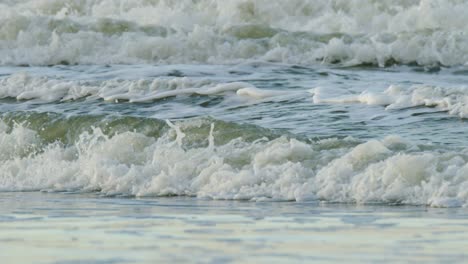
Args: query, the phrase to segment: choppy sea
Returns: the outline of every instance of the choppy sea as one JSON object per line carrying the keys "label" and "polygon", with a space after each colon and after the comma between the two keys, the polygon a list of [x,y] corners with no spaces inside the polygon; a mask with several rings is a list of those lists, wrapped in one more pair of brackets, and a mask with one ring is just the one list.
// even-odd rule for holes
{"label": "choppy sea", "polygon": [[213,263],[246,262],[466,262],[468,230],[468,2],[456,0],[373,1],[369,0],[303,0],[281,1],[253,0],[72,0],[0,0],[0,256],[9,263],[152,263],[162,261]]}

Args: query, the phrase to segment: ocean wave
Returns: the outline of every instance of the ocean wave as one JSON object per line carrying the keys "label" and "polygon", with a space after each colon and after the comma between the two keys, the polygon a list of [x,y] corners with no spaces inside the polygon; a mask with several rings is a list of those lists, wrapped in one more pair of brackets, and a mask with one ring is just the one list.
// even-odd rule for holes
{"label": "ocean wave", "polygon": [[414,85],[410,87],[403,87],[395,85],[391,85],[384,92],[378,93],[366,91],[358,95],[354,95],[331,98],[322,98],[320,88],[310,90],[313,95],[313,101],[316,103],[333,103],[337,104],[350,103],[359,103],[371,105],[382,105],[388,110],[396,110],[419,106],[432,107],[442,111],[447,111],[449,114],[458,116],[462,118],[468,118],[468,87],[441,87],[426,85]]}
{"label": "ocean wave", "polygon": [[[233,199],[257,201],[271,200],[298,201],[308,200],[334,202],[427,205],[437,207],[451,207],[468,206],[468,151],[464,149],[455,150],[445,149],[424,150],[419,146],[395,136],[363,142],[350,138],[339,139],[333,138],[316,141],[303,140],[288,136],[271,136],[259,127],[240,129],[240,125],[229,124],[214,120],[188,120],[175,123],[156,120],[158,135],[151,135],[130,125],[127,131],[121,130],[110,133],[100,126],[79,133],[74,139],[67,142],[44,140],[39,128],[24,122],[12,122],[19,118],[4,118],[0,126],[0,141],[8,144],[0,144],[0,185],[2,191],[98,192],[104,195],[145,196],[165,196],[180,195],[214,199]],[[245,131],[257,135],[247,140]],[[221,139],[234,131],[240,134]],[[63,122],[69,122],[65,117],[55,116]],[[142,123],[155,121],[151,119],[140,119]],[[44,122],[42,128],[46,129],[49,123]],[[122,125],[129,121],[120,120]]]}
{"label": "ocean wave", "polygon": [[235,63],[256,60],[300,64],[339,63],[345,65],[371,64],[381,66],[392,64],[447,65],[465,65],[468,61],[468,20],[464,12],[468,7],[465,1],[451,0],[393,1],[387,2],[367,0],[319,0],[272,1],[262,0],[237,0],[219,1],[211,0],[189,1],[144,0],[122,1],[95,0],[91,1],[58,0],[22,1],[10,0],[0,5],[0,64],[7,65],[103,64],[163,63],[211,63],[216,64]]}
{"label": "ocean wave", "polygon": [[179,95],[200,95],[204,96],[215,95],[222,95],[230,92],[240,97],[255,99],[264,99],[287,94],[286,92],[264,89],[259,89],[249,83],[243,82],[232,82],[222,83],[213,81],[206,79],[193,79],[186,77],[162,78],[130,80],[114,79],[102,81],[77,81],[48,77],[39,77],[20,72],[11,75],[0,80],[0,98],[14,98],[18,100],[35,100],[43,102],[66,101],[76,100],[81,98],[96,99],[96,98],[115,102],[123,101],[132,103],[149,102]]}

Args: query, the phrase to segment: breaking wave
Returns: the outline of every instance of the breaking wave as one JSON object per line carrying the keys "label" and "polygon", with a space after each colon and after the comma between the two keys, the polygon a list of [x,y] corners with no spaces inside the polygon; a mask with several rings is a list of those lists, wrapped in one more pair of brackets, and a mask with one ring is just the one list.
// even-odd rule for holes
{"label": "breaking wave", "polygon": [[464,14],[468,7],[467,1],[445,0],[375,1],[371,0],[305,0],[283,1],[255,0],[183,0],[179,1],[159,0],[112,1],[106,0],[31,0],[27,1],[7,0],[0,4],[0,64],[5,65],[105,64],[163,63],[211,63],[216,64],[235,63],[256,60],[300,64],[339,63],[345,65],[371,64],[381,66],[392,64],[447,65],[465,65],[468,61],[468,17]]}
{"label": "breaking wave", "polygon": [[[199,119],[174,122],[144,118],[91,116],[70,118],[55,114],[18,113],[4,115],[0,124],[0,185],[2,191],[98,192],[104,195],[143,196],[190,196],[214,199],[222,199],[302,201],[306,200],[334,202],[427,205],[437,207],[451,207],[468,206],[468,149],[453,150],[422,147],[395,136],[389,136],[383,139],[361,142],[352,138],[333,138],[313,141],[296,138],[292,136],[281,136],[262,128],[223,122],[211,119]],[[59,131],[65,126],[71,129]]]}

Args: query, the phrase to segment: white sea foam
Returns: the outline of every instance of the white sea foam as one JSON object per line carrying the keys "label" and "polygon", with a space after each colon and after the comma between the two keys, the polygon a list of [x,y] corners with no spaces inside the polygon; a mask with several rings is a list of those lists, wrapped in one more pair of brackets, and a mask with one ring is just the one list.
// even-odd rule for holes
{"label": "white sea foam", "polygon": [[256,99],[262,99],[286,94],[283,92],[264,89],[259,89],[248,83],[244,82],[239,82],[219,83],[205,79],[191,79],[187,77],[163,78],[132,80],[127,80],[113,79],[102,81],[75,81],[44,77],[38,77],[32,76],[26,73],[17,73],[0,80],[0,98],[15,98],[19,100],[39,100],[47,102],[52,101],[64,101],[80,99],[84,97],[95,98],[100,98],[107,101],[116,101],[123,100],[131,102],[144,102],[156,100],[179,95],[189,95],[193,94],[204,95],[215,95],[231,92],[243,97],[250,97]]}
{"label": "white sea foam", "polygon": [[237,90],[237,95],[242,96],[249,97],[257,99],[261,99],[285,95],[291,94],[291,92],[283,91],[268,90],[264,89],[260,89],[253,87],[245,87],[247,88],[242,88]]}
{"label": "white sea foam", "polygon": [[227,63],[251,60],[258,60],[308,64],[338,62],[350,65],[365,63],[384,65],[389,62],[408,63],[414,62],[424,65],[440,64],[447,65],[467,64],[468,58],[468,37],[465,33],[468,29],[467,2],[455,0],[387,1],[357,0],[304,0],[282,1],[256,0],[202,0],[198,1],[142,0],[129,1],[91,0],[10,0],[0,3],[0,64],[17,64],[44,65],[63,63],[95,64],[126,63]]}
{"label": "white sea foam", "polygon": [[314,103],[333,103],[337,104],[346,103],[359,103],[373,105],[381,105],[386,106],[386,109],[401,109],[411,107],[420,106],[435,107],[440,110],[447,111],[452,115],[456,115],[464,118],[468,118],[468,87],[456,87],[452,88],[421,85],[416,85],[406,88],[394,85],[391,86],[381,93],[368,92],[366,91],[358,95],[345,96],[334,98],[322,98],[320,88],[312,90],[313,98]]}
{"label": "white sea foam", "polygon": [[[439,207],[468,206],[468,151],[422,151],[416,146],[395,136],[388,137],[382,140],[372,140],[356,145],[352,139],[331,139],[309,144],[293,139],[283,137],[272,140],[264,139],[249,143],[239,138],[222,145],[215,145],[216,135],[223,132],[212,126],[210,135],[206,135],[209,143],[207,147],[190,147],[186,142],[190,136],[180,125],[167,122],[172,129],[160,138],[151,138],[137,132],[126,132],[109,137],[99,129],[94,129],[92,133],[83,133],[74,144],[66,146],[60,143],[42,144],[40,151],[35,151],[28,146],[40,146],[39,136],[33,131],[19,124],[9,130],[3,123],[0,138],[1,142],[10,142],[8,146],[2,145],[2,153],[11,153],[0,157],[0,185],[2,191],[36,190],[51,191],[98,191],[106,195],[131,195],[142,196],[185,195],[218,199],[244,199],[258,201],[267,199],[280,200],[323,200],[333,202],[370,203],[397,203],[423,205]],[[23,148],[26,152],[10,151]]]}

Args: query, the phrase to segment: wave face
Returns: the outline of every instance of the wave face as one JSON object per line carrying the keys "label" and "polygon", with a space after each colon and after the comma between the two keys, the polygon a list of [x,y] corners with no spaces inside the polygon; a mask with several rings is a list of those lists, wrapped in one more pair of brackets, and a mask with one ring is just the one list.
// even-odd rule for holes
{"label": "wave face", "polygon": [[255,60],[299,64],[336,63],[347,65],[372,64],[382,66],[395,63],[402,64],[416,63],[420,65],[462,65],[468,63],[468,17],[464,14],[468,7],[468,2],[457,0],[426,0],[384,1],[362,0],[304,0],[282,1],[256,0],[183,0],[179,1],[161,0],[110,1],[106,0],[8,0],[0,2],[0,64],[5,65],[103,64],[164,63],[209,63],[218,64],[235,63]]}
{"label": "wave face", "polygon": [[468,149],[453,151],[424,148],[395,136],[389,136],[381,140],[358,141],[352,138],[309,141],[276,135],[270,131],[253,126],[246,126],[209,119],[188,120],[176,123],[145,118],[92,116],[68,118],[55,114],[33,114],[19,113],[4,115],[0,124],[0,181],[1,191],[99,192],[104,195],[141,196],[191,196],[218,199],[301,201],[305,200],[335,202],[427,205],[437,207],[449,207],[468,206]]}

